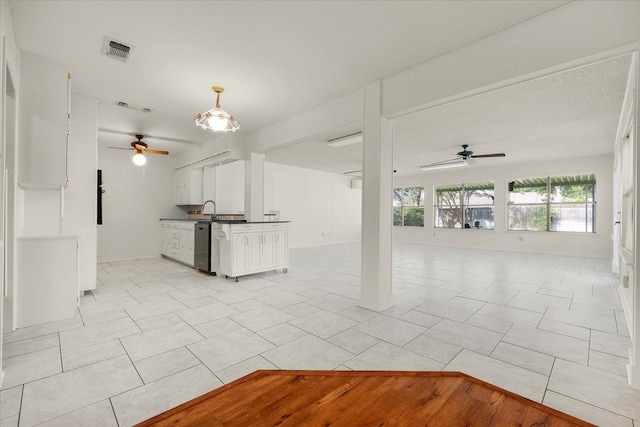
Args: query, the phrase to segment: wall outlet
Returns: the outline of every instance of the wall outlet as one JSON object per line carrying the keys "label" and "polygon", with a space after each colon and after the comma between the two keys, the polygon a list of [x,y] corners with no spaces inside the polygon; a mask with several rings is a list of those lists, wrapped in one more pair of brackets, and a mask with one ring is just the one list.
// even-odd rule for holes
{"label": "wall outlet", "polygon": [[323,231],[321,234],[321,237],[325,237],[325,233]]}
{"label": "wall outlet", "polygon": [[432,233],[433,237],[436,237],[436,232],[435,231]]}
{"label": "wall outlet", "polygon": [[521,241],[523,241],[523,236],[519,236],[519,241],[523,242]]}

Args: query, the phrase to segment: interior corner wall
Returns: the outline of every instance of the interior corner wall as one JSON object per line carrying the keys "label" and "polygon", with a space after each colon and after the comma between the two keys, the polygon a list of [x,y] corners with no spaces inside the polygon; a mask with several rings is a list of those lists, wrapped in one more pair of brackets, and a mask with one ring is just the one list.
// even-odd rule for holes
{"label": "interior corner wall", "polygon": [[173,196],[173,160],[170,156],[149,155],[147,163],[144,168],[135,166],[131,160],[131,153],[118,150],[111,150],[99,145],[98,152],[98,168],[102,170],[103,178],[103,188],[106,192],[102,195],[103,217],[103,224],[98,226],[98,241],[97,254],[98,262],[159,257],[160,253],[161,237],[160,218],[176,218],[184,216],[184,212],[174,205]]}
{"label": "interior corner wall", "polygon": [[[607,155],[550,162],[525,164],[489,168],[473,166],[455,171],[424,172],[420,175],[398,178],[394,182],[394,187],[423,186],[425,193],[425,204],[424,227],[393,227],[393,241],[417,243],[454,247],[512,251],[598,258],[610,260],[612,255],[613,199],[613,155]],[[508,195],[507,182],[515,179],[578,174],[596,173],[596,233],[507,231],[506,219]],[[495,186],[494,230],[458,229],[434,228],[434,187],[438,185],[465,183],[476,181],[493,181]]]}
{"label": "interior corner wall", "polygon": [[279,219],[289,221],[289,248],[314,246],[359,241],[361,234],[361,190],[351,188],[351,179],[342,175],[295,167],[265,162],[264,186],[265,190],[264,201],[265,212],[272,210],[280,211]]}

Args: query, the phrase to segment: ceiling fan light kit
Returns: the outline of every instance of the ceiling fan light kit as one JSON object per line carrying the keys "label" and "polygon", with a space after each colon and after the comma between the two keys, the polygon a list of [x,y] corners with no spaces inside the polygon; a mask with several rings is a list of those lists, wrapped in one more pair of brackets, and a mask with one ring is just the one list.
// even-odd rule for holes
{"label": "ceiling fan light kit", "polygon": [[136,152],[132,159],[133,163],[139,166],[145,165],[147,160],[143,153],[157,154],[164,155],[168,155],[170,152],[163,150],[159,150],[149,149],[147,144],[141,141],[144,136],[140,134],[136,135],[137,141],[130,142],[131,148],[113,147],[107,147],[112,149],[133,150]]}
{"label": "ceiling fan light kit", "polygon": [[209,110],[204,113],[197,114],[194,119],[197,126],[207,130],[211,130],[215,132],[221,132],[225,133],[230,131],[235,132],[241,125],[236,121],[234,117],[221,108],[220,101],[220,95],[224,90],[224,88],[217,86],[213,86],[212,89],[216,94],[216,104],[215,108]]}
{"label": "ceiling fan light kit", "polygon": [[141,151],[137,151],[134,155],[132,159],[133,163],[137,165],[138,166],[142,166],[146,164],[146,158],[142,153]]}

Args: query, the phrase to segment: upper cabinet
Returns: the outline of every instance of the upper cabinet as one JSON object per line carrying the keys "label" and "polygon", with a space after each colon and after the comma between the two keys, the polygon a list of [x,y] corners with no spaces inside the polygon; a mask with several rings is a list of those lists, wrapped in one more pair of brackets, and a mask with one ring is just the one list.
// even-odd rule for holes
{"label": "upper cabinet", "polygon": [[69,105],[69,76],[67,68],[55,61],[24,51],[20,51],[20,68],[21,88],[19,104],[19,182],[23,184],[46,186],[59,186],[65,184],[67,175],[67,164]]}
{"label": "upper cabinet", "polygon": [[196,169],[190,169],[187,167],[174,170],[174,204],[179,205],[201,204],[204,202],[203,197],[203,175],[204,173],[202,168]]}
{"label": "upper cabinet", "polygon": [[244,213],[245,177],[245,162],[240,160],[219,166],[195,168],[184,167],[174,170],[174,204],[179,205],[201,205],[207,200],[215,200],[218,213]]}
{"label": "upper cabinet", "polygon": [[215,187],[216,200],[218,212],[231,213],[244,213],[245,177],[245,161],[236,161],[215,168],[216,172]]}

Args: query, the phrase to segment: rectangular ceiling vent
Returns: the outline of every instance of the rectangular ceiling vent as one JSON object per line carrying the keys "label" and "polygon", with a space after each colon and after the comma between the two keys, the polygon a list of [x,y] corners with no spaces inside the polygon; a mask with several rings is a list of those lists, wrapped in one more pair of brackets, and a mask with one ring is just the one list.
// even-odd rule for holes
{"label": "rectangular ceiling vent", "polygon": [[116,105],[120,107],[134,110],[146,113],[149,113],[153,111],[149,108],[140,106],[121,101],[116,101]]}
{"label": "rectangular ceiling vent", "polygon": [[122,43],[107,37],[105,37],[104,54],[109,57],[122,62],[127,62],[130,56],[132,48]]}

